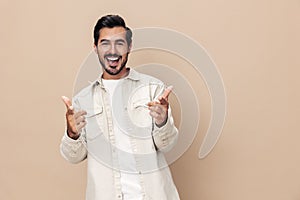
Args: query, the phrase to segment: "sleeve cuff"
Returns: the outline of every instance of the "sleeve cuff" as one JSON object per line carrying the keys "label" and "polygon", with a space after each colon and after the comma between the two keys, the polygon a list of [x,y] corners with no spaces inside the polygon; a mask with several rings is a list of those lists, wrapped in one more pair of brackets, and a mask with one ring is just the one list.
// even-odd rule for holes
{"label": "sleeve cuff", "polygon": [[71,138],[71,137],[68,136],[67,131],[68,130],[66,130],[63,137],[63,140],[68,143],[74,143],[72,144],[76,143],[81,142],[81,138],[82,136],[80,133],[80,135],[76,140]]}
{"label": "sleeve cuff", "polygon": [[160,132],[164,132],[168,130],[171,130],[169,129],[173,126],[172,125],[170,121],[172,117],[170,114],[170,112],[168,112],[168,117],[166,122],[163,126],[159,127],[155,124],[157,123],[154,123],[154,133]]}

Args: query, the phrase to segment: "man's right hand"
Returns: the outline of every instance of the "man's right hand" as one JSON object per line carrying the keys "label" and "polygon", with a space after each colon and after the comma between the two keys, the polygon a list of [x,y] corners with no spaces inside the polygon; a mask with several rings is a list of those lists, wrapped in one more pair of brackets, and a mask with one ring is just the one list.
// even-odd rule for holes
{"label": "man's right hand", "polygon": [[68,97],[62,96],[62,99],[67,109],[66,113],[67,129],[67,133],[69,137],[75,140],[79,138],[80,134],[82,129],[87,123],[85,119],[86,111],[81,111],[75,112],[70,99]]}

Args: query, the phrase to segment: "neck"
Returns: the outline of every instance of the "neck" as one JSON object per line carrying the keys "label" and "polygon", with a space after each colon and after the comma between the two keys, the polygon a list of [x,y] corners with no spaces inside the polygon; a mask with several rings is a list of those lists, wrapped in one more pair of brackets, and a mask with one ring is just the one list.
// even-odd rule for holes
{"label": "neck", "polygon": [[119,71],[121,72],[115,75],[112,75],[108,73],[104,70],[103,69],[103,73],[102,78],[105,79],[109,80],[110,79],[116,80],[121,79],[125,77],[129,74],[130,68],[128,68],[124,67],[122,71]]}

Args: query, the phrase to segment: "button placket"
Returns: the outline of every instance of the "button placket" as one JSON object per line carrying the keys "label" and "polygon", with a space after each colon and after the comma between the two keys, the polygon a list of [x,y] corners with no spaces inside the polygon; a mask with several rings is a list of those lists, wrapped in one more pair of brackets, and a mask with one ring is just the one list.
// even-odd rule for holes
{"label": "button placket", "polygon": [[115,137],[114,133],[112,115],[110,105],[109,100],[108,102],[109,96],[108,98],[108,94],[104,89],[103,96],[103,100],[105,104],[106,115],[107,119],[107,123],[109,135],[109,141],[111,145],[112,155],[112,161],[113,167],[112,165],[113,170],[114,180],[116,192],[116,198],[121,200],[123,197],[120,177],[121,179],[121,174],[119,170],[118,158],[117,151],[115,145]]}

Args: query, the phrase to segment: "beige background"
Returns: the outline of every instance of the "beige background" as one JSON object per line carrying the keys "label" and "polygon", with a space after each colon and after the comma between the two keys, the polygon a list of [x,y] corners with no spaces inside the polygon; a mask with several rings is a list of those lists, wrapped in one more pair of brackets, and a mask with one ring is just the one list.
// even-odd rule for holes
{"label": "beige background", "polygon": [[[197,155],[209,122],[210,112],[210,103],[206,88],[199,77],[195,77],[190,80],[201,101],[199,102],[202,118],[197,137],[188,151],[171,166],[175,182],[183,200],[300,200],[300,155],[299,114],[300,108],[299,81],[298,77],[300,64],[299,54],[300,38],[300,0],[262,0],[242,1],[238,0],[184,1],[145,1],[135,0],[89,1],[53,0],[44,1],[34,0],[20,1],[1,0],[0,63],[1,85],[1,129],[0,150],[1,154],[0,181],[0,199],[6,200],[25,199],[65,199],[80,200],[84,199],[86,179],[86,162],[76,165],[72,165],[63,160],[59,152],[59,143],[64,130],[64,106],[60,99],[61,95],[71,96],[76,75],[80,65],[92,48],[92,30],[97,18],[108,13],[117,13],[123,16],[131,28],[150,26],[165,27],[185,33],[203,45],[215,61],[224,80],[228,100],[226,121],[222,135],[212,153],[205,159],[199,160]],[[130,59],[130,64],[141,64],[143,60],[135,61],[136,54]],[[181,69],[188,76],[193,76],[189,70]]]}

